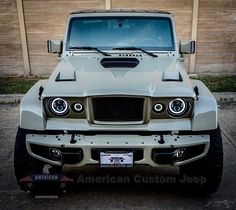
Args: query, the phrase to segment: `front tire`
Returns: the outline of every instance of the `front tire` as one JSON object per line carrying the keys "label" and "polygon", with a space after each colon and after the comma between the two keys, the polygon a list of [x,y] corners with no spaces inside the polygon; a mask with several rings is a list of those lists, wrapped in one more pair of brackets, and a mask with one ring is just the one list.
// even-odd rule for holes
{"label": "front tire", "polygon": [[216,130],[208,131],[208,133],[210,136],[210,147],[208,152],[206,156],[200,160],[180,167],[180,171],[181,177],[185,176],[186,177],[190,177],[192,181],[193,180],[197,180],[194,178],[198,178],[198,180],[203,180],[203,182],[195,183],[194,182],[196,192],[200,192],[201,194],[205,194],[212,193],[216,192],[220,185],[222,177],[223,167],[223,153],[222,138],[220,129],[219,126]]}
{"label": "front tire", "polygon": [[14,162],[15,176],[18,184],[23,191],[30,191],[33,195],[42,194],[60,194],[65,192],[70,189],[72,179],[68,183],[68,180],[66,182],[61,180],[55,181],[36,181],[32,180],[32,175],[40,175],[44,174],[44,167],[49,166],[49,170],[46,174],[48,173],[56,175],[64,175],[62,176],[70,180],[70,177],[66,177],[64,173],[62,173],[62,168],[58,166],[51,166],[43,162],[30,156],[27,150],[26,145],[26,136],[28,132],[24,129],[18,128],[15,144],[14,157]]}
{"label": "front tire", "polygon": [[18,184],[22,190],[26,191],[30,190],[31,185],[29,182],[22,180],[27,177],[31,174],[38,173],[42,173],[44,163],[34,158],[29,155],[27,150],[25,140],[26,142],[26,137],[27,131],[23,129],[19,128],[18,129],[15,142],[14,158],[14,162],[15,176]]}

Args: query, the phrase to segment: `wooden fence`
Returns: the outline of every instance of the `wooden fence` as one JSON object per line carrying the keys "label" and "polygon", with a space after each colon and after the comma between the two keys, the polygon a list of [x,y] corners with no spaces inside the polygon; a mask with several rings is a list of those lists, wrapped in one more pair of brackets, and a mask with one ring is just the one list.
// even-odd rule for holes
{"label": "wooden fence", "polygon": [[176,20],[178,40],[192,39],[197,41],[198,45],[197,54],[190,57],[189,64],[189,72],[194,73],[236,73],[236,0],[0,0],[0,76],[13,76],[30,75],[47,76],[51,73],[57,62],[56,56],[47,54],[46,40],[51,39],[63,39],[68,14],[74,11],[85,9],[151,9],[165,10],[174,14]]}

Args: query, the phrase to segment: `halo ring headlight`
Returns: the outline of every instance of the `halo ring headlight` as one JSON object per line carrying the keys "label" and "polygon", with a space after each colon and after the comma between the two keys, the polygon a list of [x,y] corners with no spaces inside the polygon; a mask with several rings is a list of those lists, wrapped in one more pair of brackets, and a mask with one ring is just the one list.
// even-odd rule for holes
{"label": "halo ring headlight", "polygon": [[68,104],[64,99],[60,98],[56,98],[52,100],[50,104],[51,111],[56,115],[65,115],[67,113],[68,109]]}
{"label": "halo ring headlight", "polygon": [[160,103],[158,103],[154,105],[153,108],[154,112],[159,113],[163,111],[164,109],[164,105]]}
{"label": "halo ring headlight", "polygon": [[79,112],[83,112],[84,108],[82,104],[80,103],[75,103],[73,106],[74,111]]}
{"label": "halo ring headlight", "polygon": [[169,103],[168,109],[169,113],[174,116],[179,116],[183,115],[186,112],[187,106],[186,100],[185,102],[184,100],[180,98],[177,98],[173,100]]}

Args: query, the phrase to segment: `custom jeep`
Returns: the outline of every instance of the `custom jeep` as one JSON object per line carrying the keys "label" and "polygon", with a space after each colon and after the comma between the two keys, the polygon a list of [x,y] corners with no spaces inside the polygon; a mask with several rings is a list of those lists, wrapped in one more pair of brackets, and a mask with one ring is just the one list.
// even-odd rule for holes
{"label": "custom jeep", "polygon": [[[201,81],[190,79],[184,66],[184,54],[195,54],[195,41],[177,41],[173,15],[167,12],[161,11],[131,10],[106,10],[92,11],[88,10],[71,13],[68,19],[64,41],[52,40],[47,41],[48,53],[57,53],[59,57],[59,63],[48,80],[40,80],[25,94],[20,105],[20,123],[16,138],[14,159],[15,175],[18,183],[23,190],[31,190],[32,182],[38,178],[46,177],[53,182],[55,178],[52,174],[59,174],[72,169],[95,165],[101,168],[114,167],[134,167],[140,165],[147,165],[153,167],[178,167],[180,176],[201,177],[205,178],[205,182],[195,186],[204,192],[211,193],[217,190],[221,181],[223,166],[223,154],[221,133],[218,122],[217,103],[212,94]],[[71,180],[66,175],[61,180]]]}

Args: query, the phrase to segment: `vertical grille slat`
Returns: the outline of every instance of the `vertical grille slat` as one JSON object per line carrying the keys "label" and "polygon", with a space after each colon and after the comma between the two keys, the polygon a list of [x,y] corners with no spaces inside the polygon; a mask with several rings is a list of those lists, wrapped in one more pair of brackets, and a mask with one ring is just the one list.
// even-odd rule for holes
{"label": "vertical grille slat", "polygon": [[132,122],[143,121],[143,113],[144,99],[142,98],[117,97],[100,97],[98,98],[93,98],[92,100],[94,115],[94,120],[96,121],[117,122]]}

